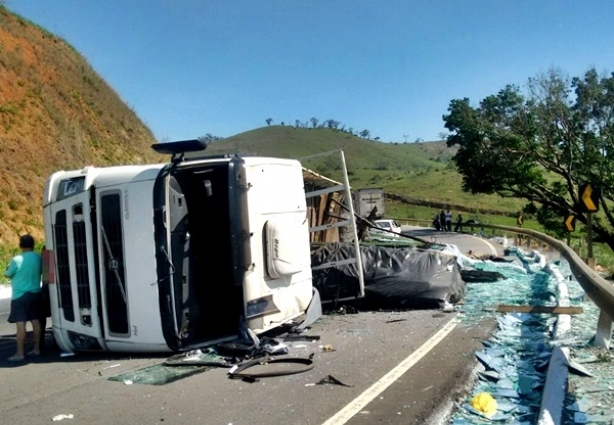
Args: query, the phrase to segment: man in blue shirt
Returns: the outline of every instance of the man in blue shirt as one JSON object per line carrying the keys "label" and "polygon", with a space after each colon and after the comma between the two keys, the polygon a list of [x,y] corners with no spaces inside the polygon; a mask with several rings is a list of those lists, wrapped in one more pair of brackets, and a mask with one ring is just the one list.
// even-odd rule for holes
{"label": "man in blue shirt", "polygon": [[27,354],[33,356],[40,356],[40,339],[42,330],[39,320],[39,309],[41,285],[42,261],[40,255],[34,251],[34,238],[28,234],[20,237],[20,246],[22,254],[13,257],[5,272],[5,276],[11,279],[12,290],[11,309],[7,322],[16,324],[16,333],[17,349],[15,354],[7,360],[12,361],[24,361],[24,351],[26,336],[26,322],[31,321],[34,335],[34,348]]}

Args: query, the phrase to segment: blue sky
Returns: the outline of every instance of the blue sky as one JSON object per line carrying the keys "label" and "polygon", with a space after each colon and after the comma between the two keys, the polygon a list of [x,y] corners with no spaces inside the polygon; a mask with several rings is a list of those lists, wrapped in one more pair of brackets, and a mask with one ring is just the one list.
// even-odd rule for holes
{"label": "blue sky", "polygon": [[524,85],[527,79],[556,66],[572,76],[579,76],[592,66],[599,72],[614,72],[614,4],[610,1],[550,0],[300,0],[5,0],[6,7],[59,36],[76,48],[154,133],[159,141],[183,140],[210,134],[226,137],[266,125],[265,120],[272,117],[274,123],[334,119],[357,131],[365,129],[383,141],[436,140],[444,129],[442,118],[451,99],[469,97],[474,104],[508,84]]}

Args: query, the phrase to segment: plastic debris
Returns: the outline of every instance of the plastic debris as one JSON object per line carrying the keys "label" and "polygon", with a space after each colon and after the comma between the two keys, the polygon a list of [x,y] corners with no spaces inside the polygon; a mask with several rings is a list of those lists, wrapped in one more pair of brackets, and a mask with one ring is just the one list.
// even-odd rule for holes
{"label": "plastic debris", "polygon": [[590,371],[583,366],[576,362],[570,361],[568,365],[570,373],[575,373],[582,376],[591,377],[593,376]]}
{"label": "plastic debris", "polygon": [[347,387],[351,387],[354,385],[351,385],[344,383],[333,376],[329,374],[324,378],[317,382],[316,384],[320,385],[327,384],[333,384]]}
{"label": "plastic debris", "polygon": [[489,417],[493,416],[497,410],[497,401],[489,394],[484,392],[476,395],[472,398],[471,402],[471,406],[476,410],[483,413]]}
{"label": "plastic debris", "polygon": [[408,320],[405,318],[402,319],[397,319],[389,320],[384,323],[388,324],[390,323],[394,323],[406,321]]}
{"label": "plastic debris", "polygon": [[73,419],[75,415],[71,414],[61,414],[54,416],[52,419],[52,421],[60,421],[66,419]]}
{"label": "plastic debris", "polygon": [[263,351],[270,354],[277,355],[284,354],[288,354],[290,350],[289,351],[289,347],[285,344],[274,340],[269,341],[271,342],[265,344],[263,347]]}
{"label": "plastic debris", "polygon": [[323,352],[330,352],[335,351],[335,350],[332,344],[326,344],[321,347]]}
{"label": "plastic debris", "polygon": [[500,378],[499,374],[497,372],[491,371],[481,371],[477,373],[481,379],[488,381],[492,381],[497,382]]}
{"label": "plastic debris", "polygon": [[117,367],[118,367],[122,364],[115,364],[105,367],[102,369],[103,371],[106,370]]}
{"label": "plastic debris", "polygon": [[566,407],[566,409],[576,412],[584,412],[588,411],[596,406],[596,405],[597,404],[590,400],[584,399],[581,399],[577,400],[572,404]]}

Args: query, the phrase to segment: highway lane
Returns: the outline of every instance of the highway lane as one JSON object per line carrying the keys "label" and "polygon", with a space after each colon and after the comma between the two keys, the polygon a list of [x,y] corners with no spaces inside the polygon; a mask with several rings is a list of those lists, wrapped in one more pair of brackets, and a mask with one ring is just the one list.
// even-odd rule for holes
{"label": "highway lane", "polygon": [[479,256],[486,255],[493,255],[498,256],[503,255],[503,248],[500,244],[492,243],[486,239],[471,233],[465,233],[441,231],[437,231],[431,228],[426,227],[406,226],[402,226],[402,233],[406,235],[419,238],[432,243],[441,243],[454,244],[458,246],[461,252],[466,253],[470,251],[475,255]]}
{"label": "highway lane", "polygon": [[[292,343],[291,355],[303,357],[313,354],[315,368],[307,373],[277,378],[266,378],[254,383],[227,379],[225,369],[214,369],[161,386],[126,384],[107,380],[109,376],[161,363],[167,356],[139,356],[119,354],[80,355],[62,358],[53,348],[46,356],[17,365],[10,365],[2,360],[10,355],[6,343],[13,343],[14,330],[3,328],[0,340],[0,374],[9,385],[0,385],[0,414],[7,423],[22,424],[48,423],[57,414],[74,414],[76,423],[136,423],[273,424],[306,424],[437,423],[434,419],[444,417],[456,398],[466,390],[467,380],[475,364],[472,354],[488,331],[490,324],[471,329],[453,324],[455,313],[443,313],[438,310],[413,310],[409,311],[365,311],[355,314],[328,314],[314,324],[308,334],[319,336],[319,340]],[[423,236],[456,243],[463,253],[471,250],[477,254],[492,254],[489,244],[470,236],[416,229]],[[313,385],[329,375],[351,386],[329,384]],[[323,351],[324,344],[331,344],[333,351]],[[435,341],[437,335],[444,335],[440,341]]]}

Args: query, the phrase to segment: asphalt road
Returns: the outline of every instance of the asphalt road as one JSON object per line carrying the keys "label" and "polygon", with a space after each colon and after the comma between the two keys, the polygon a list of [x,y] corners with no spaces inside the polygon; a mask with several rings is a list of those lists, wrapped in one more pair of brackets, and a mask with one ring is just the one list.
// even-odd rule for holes
{"label": "asphalt road", "polygon": [[[474,352],[491,329],[491,323],[469,328],[455,324],[455,313],[443,313],[438,310],[412,310],[408,311],[364,311],[354,314],[327,314],[316,322],[307,333],[320,340],[292,342],[290,356],[305,358],[312,354],[315,367],[308,372],[284,377],[263,378],[253,383],[227,379],[226,369],[216,368],[163,385],[128,384],[107,380],[111,376],[161,363],[167,356],[132,356],[120,354],[78,355],[65,358],[52,346],[44,356],[17,365],[3,361],[14,351],[14,329],[3,320],[0,326],[0,400],[1,423],[36,425],[50,422],[56,414],[74,415],[65,423],[112,424],[176,424],[191,423],[232,425],[285,424],[442,424],[456,400],[463,396],[472,384],[469,379],[475,366]],[[489,255],[503,250],[472,236],[416,229],[411,234],[458,244],[461,251]],[[330,375],[346,385],[316,384]]]}
{"label": "asphalt road", "polygon": [[7,317],[10,310],[10,299],[0,299],[0,318],[4,318]]}

